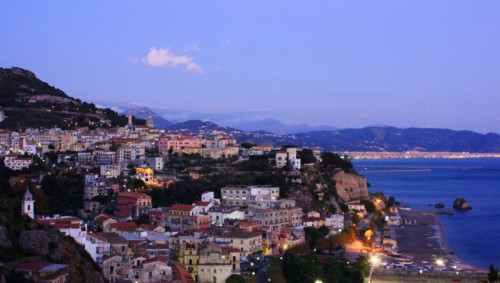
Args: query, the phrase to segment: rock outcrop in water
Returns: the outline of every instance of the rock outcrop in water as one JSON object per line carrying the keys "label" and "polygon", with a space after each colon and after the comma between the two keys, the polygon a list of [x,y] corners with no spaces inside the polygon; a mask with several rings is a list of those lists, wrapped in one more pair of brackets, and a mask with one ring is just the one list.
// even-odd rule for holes
{"label": "rock outcrop in water", "polygon": [[453,203],[453,208],[457,210],[464,211],[472,209],[472,208],[468,202],[462,197],[457,197]]}

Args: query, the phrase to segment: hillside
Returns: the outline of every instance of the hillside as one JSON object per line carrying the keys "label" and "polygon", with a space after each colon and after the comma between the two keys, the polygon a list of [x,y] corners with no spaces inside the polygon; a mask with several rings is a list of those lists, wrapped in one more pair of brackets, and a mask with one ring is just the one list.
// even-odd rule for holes
{"label": "hillside", "polygon": [[64,129],[71,129],[82,126],[95,127],[107,127],[127,124],[127,118],[118,114],[110,109],[99,109],[94,104],[85,102],[71,97],[62,91],[37,78],[35,74],[29,71],[16,67],[8,69],[4,68],[0,68],[0,110],[2,110],[7,118],[0,123],[0,128],[15,130],[21,130],[25,128],[33,128],[42,127],[49,128],[58,127]]}

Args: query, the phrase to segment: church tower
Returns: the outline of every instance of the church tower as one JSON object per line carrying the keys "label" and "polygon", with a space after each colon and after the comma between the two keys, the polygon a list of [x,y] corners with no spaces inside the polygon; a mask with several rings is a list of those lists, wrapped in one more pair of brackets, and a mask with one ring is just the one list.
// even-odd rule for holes
{"label": "church tower", "polygon": [[28,188],[27,189],[23,197],[22,206],[22,213],[23,215],[27,215],[32,219],[34,219],[34,201],[33,197]]}
{"label": "church tower", "polygon": [[151,115],[150,114],[147,120],[146,125],[148,128],[154,128],[154,124],[153,119]]}

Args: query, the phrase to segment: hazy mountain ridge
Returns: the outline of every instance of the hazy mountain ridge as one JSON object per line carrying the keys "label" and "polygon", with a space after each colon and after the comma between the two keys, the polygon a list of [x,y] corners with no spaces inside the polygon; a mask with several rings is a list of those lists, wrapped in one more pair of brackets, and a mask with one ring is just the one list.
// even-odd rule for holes
{"label": "hazy mountain ridge", "polygon": [[233,128],[220,126],[214,123],[197,120],[192,120],[170,126],[166,129],[193,135],[207,135],[213,133],[233,135],[239,143],[246,142],[271,145],[292,144],[307,147],[318,147],[331,151],[393,151],[397,152],[415,150],[435,152],[439,151],[460,152],[500,152],[500,135],[492,133],[484,135],[470,131],[456,131],[447,129],[413,128],[402,129],[394,127],[370,127],[359,129],[348,129],[329,131],[315,131],[290,135],[280,135],[262,131],[247,132]]}
{"label": "hazy mountain ridge", "polygon": [[232,124],[231,126],[247,131],[264,131],[276,134],[291,134],[307,132],[311,131],[332,130],[338,130],[338,128],[331,126],[326,125],[320,126],[310,126],[306,124],[292,125],[287,125],[275,119],[265,119],[261,120],[236,124]]}

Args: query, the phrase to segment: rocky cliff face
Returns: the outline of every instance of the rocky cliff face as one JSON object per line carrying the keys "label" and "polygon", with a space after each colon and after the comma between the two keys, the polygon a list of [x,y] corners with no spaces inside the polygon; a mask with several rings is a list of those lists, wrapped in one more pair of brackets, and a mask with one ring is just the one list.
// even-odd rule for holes
{"label": "rocky cliff face", "polygon": [[333,176],[333,180],[335,181],[337,193],[342,200],[346,202],[353,200],[360,200],[369,198],[368,191],[368,186],[366,178],[358,175],[347,173],[343,171],[339,171]]}

